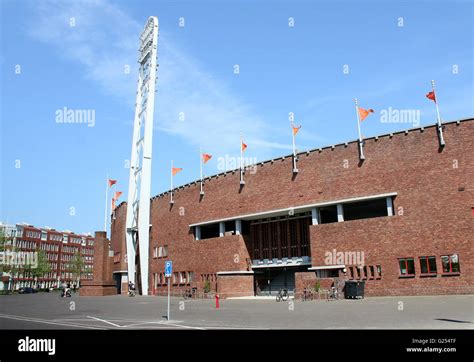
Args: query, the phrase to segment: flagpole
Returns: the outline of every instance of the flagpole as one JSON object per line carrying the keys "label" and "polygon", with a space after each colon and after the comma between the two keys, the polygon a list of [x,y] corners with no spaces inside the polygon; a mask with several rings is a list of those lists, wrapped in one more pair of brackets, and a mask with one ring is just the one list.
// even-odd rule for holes
{"label": "flagpole", "polygon": [[293,153],[293,173],[298,173],[298,170],[296,166],[296,156],[295,139],[294,122],[295,121],[291,121],[292,135]]}
{"label": "flagpole", "polygon": [[360,127],[360,116],[358,102],[357,98],[354,98],[356,111],[357,119],[358,130],[359,140],[359,146],[360,156],[360,160],[364,160],[365,158],[363,151],[363,144]]}
{"label": "flagpole", "polygon": [[[115,219],[115,206],[114,209],[110,211],[112,212],[111,213],[112,217],[110,221],[110,229],[111,231],[112,219]],[[113,198],[115,199],[116,193],[116,184],[114,184],[113,194]],[[117,201],[116,199],[115,202]]]}
{"label": "flagpole", "polygon": [[240,185],[244,185],[245,183],[245,181],[243,179],[243,137],[241,132],[240,137],[240,146],[241,144],[240,151]]}
{"label": "flagpole", "polygon": [[170,200],[170,204],[172,204],[174,203],[173,198],[173,160],[171,160],[171,165],[170,182],[170,186],[171,184],[170,191],[171,198]]}
{"label": "flagpole", "polygon": [[107,235],[107,218],[108,200],[108,174],[106,174],[106,187],[105,200],[105,204],[104,221],[104,230]]}
{"label": "flagpole", "polygon": [[200,195],[202,195],[204,194],[203,189],[203,164],[202,153],[202,149],[200,146],[200,181],[201,179],[200,186]]}
{"label": "flagpole", "polygon": [[438,103],[438,98],[435,91],[435,82],[433,79],[431,82],[433,94],[435,99],[435,103],[437,114],[437,126],[439,138],[440,146],[443,147],[445,146],[445,143],[442,130],[442,127],[440,115]]}

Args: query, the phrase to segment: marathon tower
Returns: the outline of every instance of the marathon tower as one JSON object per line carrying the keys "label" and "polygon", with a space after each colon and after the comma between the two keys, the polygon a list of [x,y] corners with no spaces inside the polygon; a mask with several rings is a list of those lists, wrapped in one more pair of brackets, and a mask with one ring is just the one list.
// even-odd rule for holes
{"label": "marathon tower", "polygon": [[[126,238],[128,271],[128,281],[138,286],[138,290],[144,295],[148,295],[149,244],[151,175],[152,153],[152,140],[157,61],[158,18],[150,16],[140,37],[140,44],[138,61],[139,65],[138,88],[136,97],[133,135],[131,152],[129,185],[126,220]],[[139,266],[140,276],[138,285],[136,281],[136,274],[137,266]],[[137,253],[140,258],[136,260]]]}

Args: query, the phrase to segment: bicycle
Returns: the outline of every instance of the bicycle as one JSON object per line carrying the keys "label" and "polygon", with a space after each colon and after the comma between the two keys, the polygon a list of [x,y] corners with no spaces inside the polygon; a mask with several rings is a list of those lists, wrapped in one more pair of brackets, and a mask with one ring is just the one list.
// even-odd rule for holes
{"label": "bicycle", "polygon": [[314,293],[310,290],[308,288],[304,288],[302,299],[303,303],[304,301],[313,300],[314,298]]}
{"label": "bicycle", "polygon": [[280,289],[276,297],[276,300],[277,302],[284,301],[288,300],[289,298],[288,290],[286,289]]}
{"label": "bicycle", "polygon": [[340,298],[340,294],[337,288],[332,286],[330,290],[328,290],[328,296],[327,300],[339,300]]}
{"label": "bicycle", "polygon": [[192,289],[186,289],[183,293],[183,297],[186,301],[189,298],[195,298],[195,296],[197,292],[197,288],[193,287]]}
{"label": "bicycle", "polygon": [[130,282],[129,285],[128,292],[128,296],[131,297],[135,297],[136,293],[135,290],[135,286],[134,284]]}

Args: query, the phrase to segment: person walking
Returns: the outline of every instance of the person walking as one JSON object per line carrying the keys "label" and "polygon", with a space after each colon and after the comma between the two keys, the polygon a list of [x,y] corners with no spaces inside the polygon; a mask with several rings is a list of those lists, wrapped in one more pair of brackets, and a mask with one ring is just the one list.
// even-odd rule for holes
{"label": "person walking", "polygon": [[63,292],[62,291],[62,296],[63,298],[66,297],[67,287],[67,285],[65,281],[64,280],[61,284],[61,288]]}

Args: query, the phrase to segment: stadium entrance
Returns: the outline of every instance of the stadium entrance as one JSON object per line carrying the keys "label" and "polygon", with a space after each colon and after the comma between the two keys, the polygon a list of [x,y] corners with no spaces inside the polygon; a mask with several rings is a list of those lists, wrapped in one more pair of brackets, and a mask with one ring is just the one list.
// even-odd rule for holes
{"label": "stadium entrance", "polygon": [[295,273],[308,271],[309,265],[299,265],[301,266],[285,267],[280,267],[254,268],[254,278],[255,282],[254,291],[256,296],[272,296],[278,294],[279,289],[287,289],[291,296],[295,288]]}
{"label": "stadium entrance", "polygon": [[250,221],[250,235],[248,249],[251,256],[255,283],[254,290],[256,295],[276,295],[280,289],[288,289],[291,294],[295,287],[295,272],[306,271],[311,264],[310,257],[310,248],[309,227],[312,223],[310,211],[296,214],[272,217]]}

